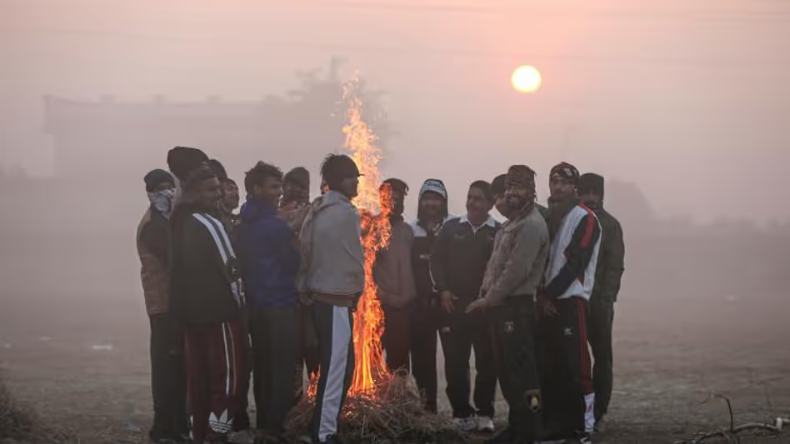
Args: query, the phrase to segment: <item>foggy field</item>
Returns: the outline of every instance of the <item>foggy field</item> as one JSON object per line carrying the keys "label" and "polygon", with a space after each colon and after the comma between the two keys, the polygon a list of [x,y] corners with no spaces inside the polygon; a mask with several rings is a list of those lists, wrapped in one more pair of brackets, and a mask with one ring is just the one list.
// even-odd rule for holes
{"label": "foggy field", "polygon": [[[733,401],[736,424],[790,416],[790,307],[785,286],[790,236],[783,226],[767,229],[736,223],[701,226],[638,218],[622,198],[613,189],[611,201],[626,230],[626,271],[615,317],[615,388],[609,418],[609,429],[597,442],[669,442],[729,425],[725,402],[716,399],[703,403],[713,392],[725,395]],[[144,442],[151,417],[148,350],[148,327],[139,280],[139,263],[134,252],[133,234],[138,208],[132,204],[106,208],[82,224],[77,223],[91,201],[74,202],[63,191],[52,191],[51,197],[19,203],[6,196],[5,207],[19,210],[4,214],[7,229],[0,237],[9,248],[0,256],[0,279],[3,283],[0,320],[0,375],[18,400],[35,408],[48,425],[75,431],[83,443]],[[497,415],[501,425],[507,408],[499,399]],[[439,398],[445,415],[449,415],[441,381]],[[40,220],[33,215],[46,213],[46,206],[58,217]],[[777,442],[788,442],[788,432]]]}
{"label": "foggy field", "polygon": [[[693,300],[647,298],[628,295],[617,306],[615,325],[615,388],[610,415],[609,430],[597,442],[666,442],[692,436],[695,432],[727,426],[728,417],[724,403],[718,399],[701,404],[712,393],[719,393],[732,399],[737,423],[772,420],[777,416],[790,414],[790,355],[787,344],[790,328],[784,298],[772,295],[727,300],[722,297],[703,297]],[[97,303],[93,309],[76,306],[73,312],[61,312],[55,320],[46,311],[20,310],[13,320],[4,309],[0,330],[0,373],[17,399],[34,407],[49,425],[77,431],[82,443],[144,442],[151,415],[147,347],[147,320],[133,294],[129,300]],[[500,400],[497,414],[501,421],[506,410],[505,403]],[[440,392],[444,415],[448,415],[446,399]]]}

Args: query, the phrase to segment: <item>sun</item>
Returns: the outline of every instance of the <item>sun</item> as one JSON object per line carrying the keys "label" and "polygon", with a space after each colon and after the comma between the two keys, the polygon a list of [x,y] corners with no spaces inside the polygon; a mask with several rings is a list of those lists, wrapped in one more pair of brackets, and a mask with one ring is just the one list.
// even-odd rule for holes
{"label": "sun", "polygon": [[511,82],[514,89],[519,92],[524,93],[532,93],[540,89],[542,82],[542,78],[540,72],[535,67],[528,65],[522,65],[514,70],[511,77]]}

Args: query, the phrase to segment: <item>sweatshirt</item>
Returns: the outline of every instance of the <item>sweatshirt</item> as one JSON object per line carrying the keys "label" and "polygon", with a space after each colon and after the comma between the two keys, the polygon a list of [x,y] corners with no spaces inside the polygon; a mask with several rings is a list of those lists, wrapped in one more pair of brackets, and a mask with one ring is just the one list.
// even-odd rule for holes
{"label": "sweatshirt", "polygon": [[411,227],[401,219],[392,220],[390,238],[388,246],[379,251],[373,270],[373,276],[377,286],[379,299],[384,306],[396,308],[403,308],[415,299],[416,291],[412,265],[411,251],[414,237]]}
{"label": "sweatshirt", "polygon": [[548,231],[545,221],[538,208],[534,207],[527,212],[523,212],[504,224],[496,237],[491,258],[488,262],[481,290],[481,294],[490,306],[502,305],[507,297],[514,296],[534,296],[541,279],[550,247]]}
{"label": "sweatshirt", "polygon": [[314,201],[305,219],[299,238],[302,263],[297,279],[297,289],[301,292],[310,293],[314,299],[338,306],[352,306],[363,290],[365,282],[364,269],[364,256],[361,241],[360,217],[357,210],[346,196],[336,191],[330,191]]}

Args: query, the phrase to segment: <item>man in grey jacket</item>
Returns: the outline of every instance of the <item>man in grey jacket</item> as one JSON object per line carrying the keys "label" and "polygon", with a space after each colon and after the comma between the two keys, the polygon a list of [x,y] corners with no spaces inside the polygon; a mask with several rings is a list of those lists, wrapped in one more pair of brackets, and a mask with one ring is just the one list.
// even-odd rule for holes
{"label": "man in grey jacket", "polygon": [[359,171],[351,158],[344,155],[329,155],[322,164],[321,173],[329,191],[313,203],[302,228],[300,239],[302,263],[297,282],[298,290],[312,299],[312,314],[319,342],[320,372],[312,429],[313,441],[320,443],[337,443],[338,419],[354,372],[353,319],[352,311],[364,286],[364,260],[361,239],[360,216],[350,200],[357,195]]}
{"label": "man in grey jacket", "polygon": [[385,325],[382,341],[386,355],[386,360],[390,371],[404,371],[408,374],[410,366],[409,356],[411,335],[411,304],[416,296],[416,290],[412,267],[411,252],[414,237],[411,227],[403,219],[404,199],[408,191],[408,185],[399,179],[388,179],[380,186],[380,194],[382,213],[379,217],[388,218],[390,223],[390,235],[389,244],[378,253],[373,270],[373,276],[378,288],[378,293],[384,313]]}
{"label": "man in grey jacket", "polygon": [[492,255],[488,262],[480,293],[481,297],[468,305],[466,312],[470,313],[480,309],[486,309],[492,334],[496,366],[501,388],[509,407],[508,427],[488,443],[531,443],[536,439],[537,412],[541,406],[541,397],[538,376],[533,335],[535,311],[535,294],[541,279],[550,247],[548,231],[543,218],[535,205],[535,192],[534,171],[523,165],[510,166],[506,181],[506,193],[509,220],[497,234]]}

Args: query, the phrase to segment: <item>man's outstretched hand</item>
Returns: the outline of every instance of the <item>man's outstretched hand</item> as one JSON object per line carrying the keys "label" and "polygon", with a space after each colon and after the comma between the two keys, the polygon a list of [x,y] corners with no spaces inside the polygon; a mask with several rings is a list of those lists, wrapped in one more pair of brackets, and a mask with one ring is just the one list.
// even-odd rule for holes
{"label": "man's outstretched hand", "polygon": [[485,309],[488,305],[487,301],[485,299],[481,298],[470,303],[467,307],[465,312],[468,314],[478,310]]}

